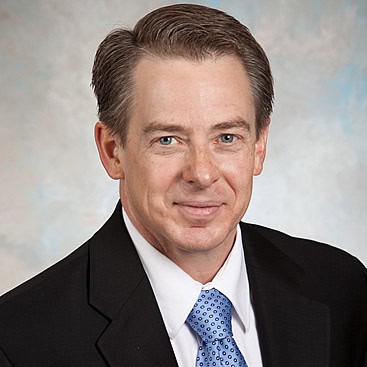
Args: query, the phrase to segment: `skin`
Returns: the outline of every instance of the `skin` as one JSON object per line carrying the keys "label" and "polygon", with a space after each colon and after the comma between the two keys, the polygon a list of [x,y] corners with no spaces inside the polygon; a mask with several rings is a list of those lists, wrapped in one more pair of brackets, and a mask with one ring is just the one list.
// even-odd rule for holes
{"label": "skin", "polygon": [[204,284],[212,279],[225,261],[235,241],[236,226],[247,210],[252,192],[253,176],[261,173],[265,156],[268,129],[263,129],[257,141],[255,130],[255,110],[248,77],[241,63],[235,57],[225,56],[217,59],[212,58],[197,62],[180,59],[143,58],[137,65],[134,76],[134,106],[125,144],[122,146],[118,137],[110,134],[102,122],[96,123],[95,136],[101,160],[108,174],[114,179],[120,180],[120,198],[129,218],[146,240],[195,279]]}

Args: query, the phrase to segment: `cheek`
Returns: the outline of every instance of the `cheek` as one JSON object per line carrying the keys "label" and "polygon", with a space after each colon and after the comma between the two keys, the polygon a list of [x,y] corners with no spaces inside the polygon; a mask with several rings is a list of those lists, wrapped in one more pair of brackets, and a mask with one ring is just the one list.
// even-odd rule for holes
{"label": "cheek", "polygon": [[253,154],[248,154],[239,156],[232,160],[228,160],[222,164],[222,172],[226,183],[230,188],[235,196],[235,200],[244,201],[244,202],[248,200],[251,194],[252,190],[253,175],[254,165]]}
{"label": "cheek", "polygon": [[147,164],[145,165],[143,174],[146,178],[147,182],[149,182],[154,189],[154,191],[160,192],[161,191],[167,191],[171,185],[172,186],[179,176],[180,168],[180,163],[173,159],[154,159],[150,160],[147,160]]}
{"label": "cheek", "polygon": [[221,162],[221,170],[224,176],[235,181],[247,182],[252,176],[254,168],[254,157],[253,153],[249,151],[245,154],[236,155],[232,157],[229,157]]}
{"label": "cheek", "polygon": [[127,183],[131,190],[135,191],[139,197],[143,197],[144,202],[151,203],[161,201],[164,196],[172,190],[177,179],[178,171],[178,164],[169,160],[164,160],[163,162],[154,157],[151,158],[143,157],[140,162],[136,162],[135,166],[130,167],[130,181]]}

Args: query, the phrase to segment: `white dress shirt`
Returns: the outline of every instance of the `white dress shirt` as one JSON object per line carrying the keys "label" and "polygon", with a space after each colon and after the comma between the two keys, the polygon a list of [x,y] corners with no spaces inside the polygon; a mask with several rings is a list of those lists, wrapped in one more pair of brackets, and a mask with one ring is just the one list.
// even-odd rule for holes
{"label": "white dress shirt", "polygon": [[123,209],[123,215],[126,226],[138,253],[153,290],[179,366],[184,367],[195,367],[197,351],[200,341],[198,336],[185,321],[196,301],[202,289],[208,289],[215,288],[225,295],[232,302],[233,308],[232,326],[234,338],[249,367],[262,367],[262,363],[254,314],[250,299],[249,286],[243,249],[241,231],[238,224],[235,243],[226,261],[213,280],[207,284],[203,285],[192,278],[178,266],[147,242],[133,225]]}

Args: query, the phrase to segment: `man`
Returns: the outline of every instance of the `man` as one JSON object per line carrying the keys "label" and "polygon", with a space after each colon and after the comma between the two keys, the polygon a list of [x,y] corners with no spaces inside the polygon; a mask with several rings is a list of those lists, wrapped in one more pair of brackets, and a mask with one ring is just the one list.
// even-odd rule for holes
{"label": "man", "polygon": [[98,101],[100,122],[95,126],[95,136],[101,160],[108,174],[120,182],[120,203],[107,223],[86,243],[62,261],[4,296],[0,305],[0,366],[6,366],[246,366],[364,366],[367,335],[367,299],[365,269],[359,261],[340,250],[307,240],[293,238],[273,230],[240,222],[250,202],[253,176],[262,173],[273,97],[272,78],[268,61],[262,49],[243,25],[220,11],[196,5],[174,5],[156,10],[141,19],[133,30],[117,29],[107,36],[98,49],[93,70],[93,85]]}

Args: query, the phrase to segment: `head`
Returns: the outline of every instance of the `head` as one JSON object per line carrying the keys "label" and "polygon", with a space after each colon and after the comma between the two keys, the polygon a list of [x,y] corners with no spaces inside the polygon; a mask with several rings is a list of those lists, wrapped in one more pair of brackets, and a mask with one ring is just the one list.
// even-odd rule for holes
{"label": "head", "polygon": [[204,269],[209,265],[215,269],[208,270],[209,277],[195,277],[199,280],[210,279],[226,258],[233,244],[237,225],[246,211],[251,197],[253,176],[261,173],[265,155],[267,134],[273,95],[271,74],[266,56],[245,26],[223,12],[196,5],[174,5],[154,11],[139,21],[133,31],[119,29],[109,34],[98,49],[93,72],[93,83],[98,100],[100,121],[96,126],[96,140],[103,165],[111,177],[120,180],[120,197],[129,218],[146,240],[194,277],[193,269]]}
{"label": "head", "polygon": [[134,87],[133,77],[137,64],[142,58],[153,55],[163,59],[178,58],[195,61],[226,56],[234,56],[240,61],[247,73],[250,83],[256,111],[256,131],[257,137],[270,121],[269,117],[272,111],[273,95],[273,82],[269,62],[263,50],[251,34],[247,27],[229,15],[221,11],[203,6],[191,4],[177,4],[156,9],[141,19],[132,30],[121,28],[115,29],[104,39],[98,48],[94,62],[92,84],[97,98],[99,119],[105,123],[110,132],[119,136],[123,145],[126,140],[133,103]]}

